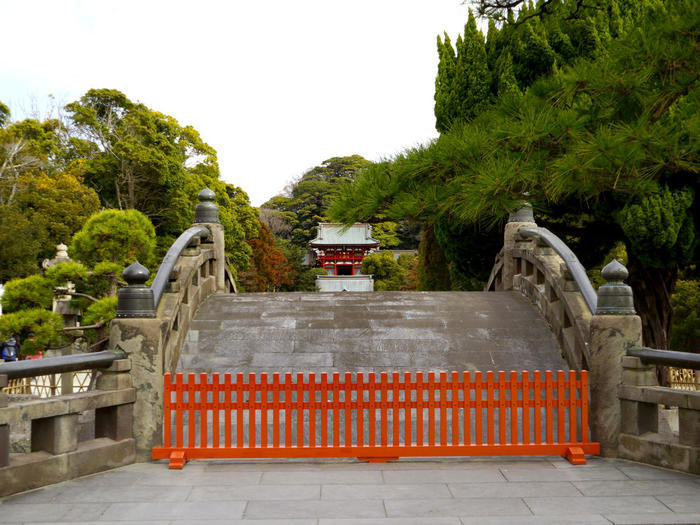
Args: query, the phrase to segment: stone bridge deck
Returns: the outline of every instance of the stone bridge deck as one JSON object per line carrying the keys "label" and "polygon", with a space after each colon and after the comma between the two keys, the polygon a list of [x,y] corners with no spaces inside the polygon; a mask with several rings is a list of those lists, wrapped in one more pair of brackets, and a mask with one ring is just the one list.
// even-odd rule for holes
{"label": "stone bridge deck", "polygon": [[502,370],[567,369],[551,331],[537,310],[517,292],[374,292],[365,293],[270,293],[211,296],[202,306],[192,322],[177,369],[184,372],[326,372],[452,370]]}

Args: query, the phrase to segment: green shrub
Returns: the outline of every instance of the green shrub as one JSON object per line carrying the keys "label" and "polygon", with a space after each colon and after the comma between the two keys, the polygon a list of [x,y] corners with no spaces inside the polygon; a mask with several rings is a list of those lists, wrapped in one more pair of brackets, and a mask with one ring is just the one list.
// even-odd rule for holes
{"label": "green shrub", "polygon": [[32,275],[26,278],[9,280],[5,285],[1,302],[4,314],[32,308],[51,309],[53,302],[53,293],[52,284],[50,280],[40,275]]}
{"label": "green shrub", "polygon": [[[18,335],[22,345],[20,351],[34,353],[38,350],[60,346],[64,342],[61,332],[63,325],[62,317],[47,310],[38,308],[32,308],[0,316],[0,336],[3,340],[12,335]],[[30,333],[34,333],[34,344],[24,345]]]}

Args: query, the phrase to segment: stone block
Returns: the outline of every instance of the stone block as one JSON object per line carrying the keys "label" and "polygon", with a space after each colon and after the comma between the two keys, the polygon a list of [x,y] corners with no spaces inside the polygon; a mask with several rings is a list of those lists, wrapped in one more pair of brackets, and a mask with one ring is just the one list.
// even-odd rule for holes
{"label": "stone block", "polygon": [[97,390],[106,390],[104,391],[127,389],[132,387],[132,382],[130,374],[121,372],[117,373],[103,372],[97,377],[96,386]]}
{"label": "stone block", "polygon": [[56,483],[77,477],[83,476],[133,463],[135,456],[133,439],[128,439],[116,442],[106,438],[80,443],[75,451],[57,455],[52,455],[43,451],[29,453],[12,457],[9,465],[0,469],[0,497]]}
{"label": "stone block", "polygon": [[55,455],[69,452],[75,450],[77,446],[78,426],[78,413],[69,414],[46,418],[37,419],[32,421],[31,430],[31,452],[45,451]]}
{"label": "stone block", "polygon": [[679,440],[681,444],[700,447],[700,411],[683,408],[678,408],[679,424]]}
{"label": "stone block", "polygon": [[132,426],[133,408],[133,404],[115,406],[100,408],[95,411],[95,438],[105,437],[118,441],[133,437]]}
{"label": "stone block", "polygon": [[0,408],[3,408],[8,406],[9,402],[9,396],[0,390]]}
{"label": "stone block", "polygon": [[9,431],[9,425],[0,425],[0,467],[6,467],[9,463],[9,452],[10,448]]}
{"label": "stone block", "polygon": [[7,375],[1,374],[0,375],[0,388],[3,388],[7,386],[8,382],[8,380]]}
{"label": "stone block", "polygon": [[649,432],[658,432],[658,405],[654,404],[627,400],[622,399],[621,402],[622,423],[621,424],[622,432],[635,435],[640,435]]}
{"label": "stone block", "polygon": [[199,246],[195,247],[190,247],[186,248],[182,251],[181,256],[191,257],[195,256],[199,256],[201,252]]}
{"label": "stone block", "polygon": [[131,370],[131,360],[129,358],[116,360],[108,367],[103,369],[102,368],[103,372],[126,372]]}
{"label": "stone block", "polygon": [[622,384],[636,386],[657,386],[656,371],[654,366],[643,365],[639,359],[639,358],[631,356],[623,356],[622,361]]}
{"label": "stone block", "polygon": [[700,411],[700,390],[688,393],[688,408]]}
{"label": "stone block", "polygon": [[83,476],[133,463],[135,459],[134,439],[127,439],[116,442],[107,438],[100,438],[87,442],[81,443],[76,451],[68,454],[66,479],[70,479]]}
{"label": "stone block", "polygon": [[0,497],[9,495],[47,485],[57,483],[66,479],[67,467],[67,454],[51,455],[45,452],[36,452],[25,454],[12,458],[9,466],[0,469]]}
{"label": "stone block", "polygon": [[644,436],[638,436],[622,433],[619,438],[619,457],[639,462],[692,473],[700,473],[700,467],[693,457],[697,458],[697,448],[668,441],[663,439],[657,434],[648,434]]}

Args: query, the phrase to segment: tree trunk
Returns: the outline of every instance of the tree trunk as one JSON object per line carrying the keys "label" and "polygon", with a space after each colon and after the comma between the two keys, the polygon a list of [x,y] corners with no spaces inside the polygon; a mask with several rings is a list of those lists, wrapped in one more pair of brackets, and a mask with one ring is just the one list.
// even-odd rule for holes
{"label": "tree trunk", "polygon": [[628,265],[630,276],[627,283],[633,288],[635,308],[642,321],[644,345],[655,349],[669,349],[670,342],[672,317],[671,294],[674,289],[678,274],[677,268],[669,269],[652,268],[645,266],[634,256],[630,255]]}

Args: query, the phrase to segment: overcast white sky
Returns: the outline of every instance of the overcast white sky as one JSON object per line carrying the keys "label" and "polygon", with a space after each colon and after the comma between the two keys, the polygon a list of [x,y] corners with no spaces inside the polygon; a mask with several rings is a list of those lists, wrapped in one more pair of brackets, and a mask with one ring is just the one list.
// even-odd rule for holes
{"label": "overcast white sky", "polygon": [[433,94],[437,65],[436,36],[446,30],[452,37],[462,30],[467,18],[467,7],[458,0],[360,0],[134,1],[0,0],[1,31],[0,100],[9,105],[16,119],[31,108],[33,99],[41,109],[51,93],[62,104],[76,100],[90,88],[116,88],[133,100],[175,117],[182,125],[194,125],[205,141],[218,150],[222,178],[245,189],[256,207],[282,190],[286,183],[329,157],[358,154],[374,161],[434,137]]}

